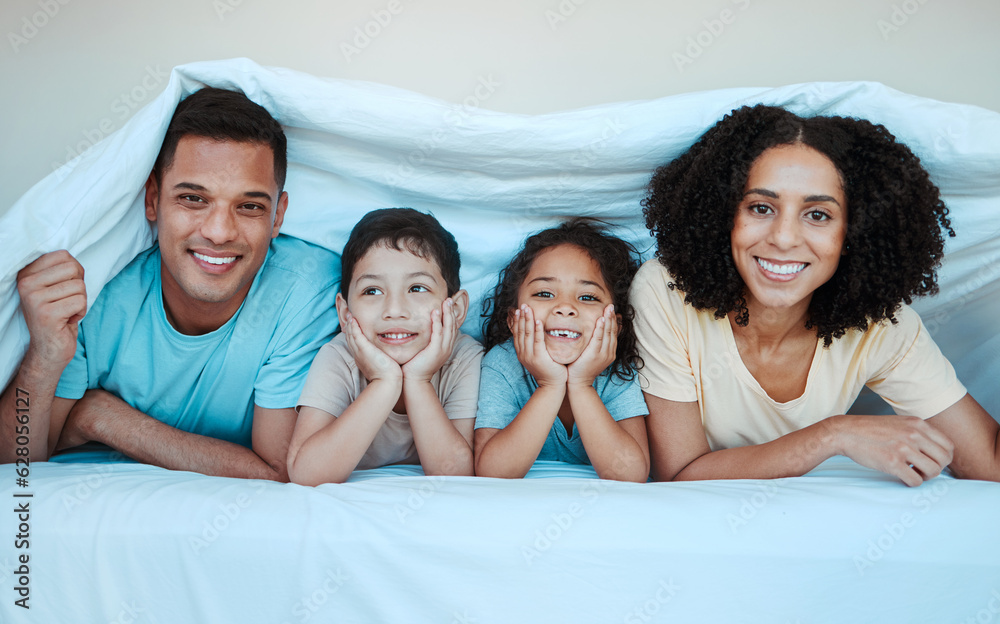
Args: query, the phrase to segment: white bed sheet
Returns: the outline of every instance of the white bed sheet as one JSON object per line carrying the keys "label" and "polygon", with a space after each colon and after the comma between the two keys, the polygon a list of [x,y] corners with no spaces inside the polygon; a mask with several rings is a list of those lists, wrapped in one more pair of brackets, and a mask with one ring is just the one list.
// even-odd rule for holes
{"label": "white bed sheet", "polygon": [[[356,473],[348,484],[316,487],[211,477],[135,464],[36,464],[32,469],[31,500],[31,612],[13,606],[13,576],[2,580],[2,622],[416,622],[805,622],[961,622],[1000,602],[1000,546],[995,523],[1000,514],[1000,484],[939,477],[915,490],[843,458],[832,459],[804,477],[786,479],[631,485],[597,480],[591,468],[541,461],[524,480],[422,476],[417,467],[392,467]],[[0,498],[11,501],[11,480],[3,479]],[[11,514],[6,513],[3,536],[12,536]]]}

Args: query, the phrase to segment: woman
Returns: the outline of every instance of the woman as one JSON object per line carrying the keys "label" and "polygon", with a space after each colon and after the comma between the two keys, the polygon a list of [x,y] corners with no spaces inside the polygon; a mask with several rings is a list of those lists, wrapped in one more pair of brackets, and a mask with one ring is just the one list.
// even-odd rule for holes
{"label": "woman", "polygon": [[[772,478],[802,475],[833,455],[846,455],[860,464],[894,475],[911,487],[938,475],[946,465],[959,477],[1000,480],[1000,427],[966,391],[909,304],[915,296],[937,293],[936,270],[943,255],[942,228],[954,237],[944,204],[918,159],[883,127],[861,120],[833,117],[801,118],[780,108],[761,105],[739,109],[716,124],[683,156],[656,171],[643,204],[646,223],[657,240],[657,257],[640,268],[631,290],[643,368],[640,373],[650,413],[647,422],[654,479]],[[894,416],[844,415],[865,384],[888,401],[898,414]]]}

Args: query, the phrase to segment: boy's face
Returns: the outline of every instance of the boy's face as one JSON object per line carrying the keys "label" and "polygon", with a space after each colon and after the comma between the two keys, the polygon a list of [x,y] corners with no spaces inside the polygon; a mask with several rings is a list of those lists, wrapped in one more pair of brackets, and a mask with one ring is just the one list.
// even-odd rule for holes
{"label": "boy's face", "polygon": [[[351,283],[347,285],[347,308],[357,320],[366,338],[400,365],[405,364],[429,344],[431,337],[431,314],[434,309],[441,310],[443,302],[449,297],[447,285],[438,265],[432,258],[422,258],[406,250],[395,250],[380,244],[368,250],[355,265]],[[454,298],[457,304],[465,297],[458,297],[465,292],[460,290]],[[459,324],[464,320],[464,309],[459,309]],[[339,310],[341,317],[341,326],[345,326],[343,310]]]}

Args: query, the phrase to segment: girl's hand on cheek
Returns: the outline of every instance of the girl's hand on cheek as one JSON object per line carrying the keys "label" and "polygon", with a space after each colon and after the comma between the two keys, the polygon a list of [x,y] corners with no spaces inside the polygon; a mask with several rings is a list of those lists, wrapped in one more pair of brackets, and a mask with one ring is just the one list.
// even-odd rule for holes
{"label": "girl's hand on cheek", "polygon": [[376,347],[364,334],[358,322],[348,310],[345,320],[347,324],[344,330],[347,340],[349,349],[353,356],[359,369],[368,381],[400,379],[403,375],[400,366],[385,353]]}
{"label": "girl's hand on cheek", "polygon": [[596,377],[615,361],[618,329],[617,317],[614,313],[614,305],[607,305],[603,314],[596,322],[594,330],[585,349],[578,359],[568,366],[568,385],[592,385]]}
{"label": "girl's hand on cheek", "polygon": [[459,332],[455,309],[452,299],[448,298],[442,304],[441,309],[434,309],[431,314],[431,337],[428,345],[402,366],[402,372],[405,379],[415,381],[429,381],[433,376],[444,364],[450,356]]}
{"label": "girl's hand on cheek", "polygon": [[535,379],[539,386],[548,385],[565,385],[567,380],[567,367],[553,361],[548,353],[545,343],[545,334],[541,321],[534,318],[533,312],[529,306],[522,304],[520,308],[515,311],[513,319],[510,324],[514,345],[519,361]]}

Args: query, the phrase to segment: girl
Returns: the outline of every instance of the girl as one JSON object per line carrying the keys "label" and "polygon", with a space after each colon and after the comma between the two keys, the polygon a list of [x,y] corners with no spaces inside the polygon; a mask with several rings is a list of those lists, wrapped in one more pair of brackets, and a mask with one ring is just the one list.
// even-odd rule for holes
{"label": "girl", "polygon": [[[936,269],[943,256],[942,228],[955,236],[938,191],[913,153],[882,127],[863,120],[834,117],[801,118],[783,109],[761,105],[739,109],[716,124],[683,156],[656,171],[643,204],[646,223],[658,240],[657,258],[642,266],[631,289],[649,413],[647,422],[655,480],[801,476],[832,455],[846,455],[861,464],[893,475],[912,487],[939,474],[946,465],[962,478],[1000,480],[1000,427],[967,392],[909,304],[913,297],[937,292]],[[865,384],[888,401],[899,416],[844,415]]]}
{"label": "girl", "polygon": [[632,246],[601,231],[587,220],[577,219],[531,236],[500,277],[493,296],[484,302],[486,356],[483,361],[474,443],[476,473],[481,476],[522,478],[537,458],[593,465],[600,478],[645,482],[649,475],[649,458],[644,421],[647,410],[634,373],[640,363],[632,326],[632,312],[627,300],[629,284],[638,267]]}

